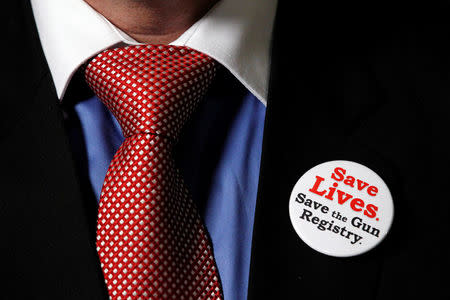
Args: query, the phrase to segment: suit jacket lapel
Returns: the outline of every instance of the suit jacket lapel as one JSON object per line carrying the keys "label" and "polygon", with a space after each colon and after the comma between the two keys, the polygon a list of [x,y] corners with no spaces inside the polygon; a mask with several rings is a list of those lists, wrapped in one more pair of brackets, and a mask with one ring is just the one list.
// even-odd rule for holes
{"label": "suit jacket lapel", "polygon": [[[338,159],[356,161],[385,176],[389,187],[391,182],[389,166],[380,157],[362,144],[353,135],[353,130],[359,127],[360,122],[370,117],[371,109],[382,106],[383,97],[374,98],[367,90],[373,87],[368,85],[368,70],[348,69],[358,65],[341,58],[337,49],[330,53],[327,42],[333,45],[334,31],[324,35],[318,28],[314,32],[302,31],[304,44],[294,49],[289,36],[283,34],[292,30],[287,12],[280,2],[274,33],[270,90],[267,108],[259,188],[255,217],[249,287],[249,299],[301,299],[306,297],[350,299],[376,290],[381,260],[379,252],[383,247],[353,258],[336,258],[319,253],[302,242],[295,232],[290,222],[288,206],[291,192],[297,180],[310,168],[324,162]],[[355,77],[350,88],[344,77],[351,78],[353,71]],[[299,23],[296,28],[303,28],[309,24]]]}
{"label": "suit jacket lapel", "polygon": [[2,200],[3,207],[0,226],[3,233],[10,237],[9,244],[1,243],[2,256],[7,262],[1,266],[11,274],[11,284],[1,284],[13,294],[31,298],[61,299],[68,296],[83,299],[98,299],[107,297],[106,291],[95,247],[95,222],[92,218],[92,204],[86,202],[81,194],[63,122],[63,115],[55,91],[52,80],[41,49],[30,6],[29,1],[17,1],[10,10],[12,17],[9,37],[13,37],[10,42],[15,50],[9,54],[10,72],[13,79],[7,88],[7,108],[2,125],[1,153],[0,158],[6,174],[1,181],[3,191]]}

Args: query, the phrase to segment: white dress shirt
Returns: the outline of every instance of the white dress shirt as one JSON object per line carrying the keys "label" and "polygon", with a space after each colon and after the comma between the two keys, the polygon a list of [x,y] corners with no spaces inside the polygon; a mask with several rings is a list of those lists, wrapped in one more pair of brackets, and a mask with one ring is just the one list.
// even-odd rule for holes
{"label": "white dress shirt", "polygon": [[[225,67],[253,94],[266,105],[270,64],[270,49],[272,30],[276,10],[277,0],[221,0],[205,15],[193,25],[171,44],[189,47],[209,55]],[[62,99],[72,76],[77,69],[92,56],[104,50],[122,43],[129,44],[136,44],[136,42],[115,26],[85,2],[81,0],[31,0],[33,11],[41,42],[59,98]]]}

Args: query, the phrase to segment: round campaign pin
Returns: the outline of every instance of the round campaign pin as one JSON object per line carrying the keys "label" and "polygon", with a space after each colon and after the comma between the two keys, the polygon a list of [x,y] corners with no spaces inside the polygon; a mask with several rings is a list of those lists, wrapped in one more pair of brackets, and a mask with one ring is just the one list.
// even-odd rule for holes
{"label": "round campaign pin", "polygon": [[305,173],[298,181],[294,187],[290,198],[289,211],[292,224],[299,237],[308,245],[317,251],[331,256],[344,257],[358,255],[368,251],[380,243],[389,231],[392,223],[394,211],[392,196],[385,182],[372,170],[360,164],[350,161],[338,160],[323,163],[314,167]]}

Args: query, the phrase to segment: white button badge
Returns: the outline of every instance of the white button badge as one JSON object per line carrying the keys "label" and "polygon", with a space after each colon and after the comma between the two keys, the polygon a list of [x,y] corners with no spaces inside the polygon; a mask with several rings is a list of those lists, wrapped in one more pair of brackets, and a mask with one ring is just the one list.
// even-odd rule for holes
{"label": "white button badge", "polygon": [[349,161],[329,161],[316,166],[305,173],[295,185],[290,198],[289,209],[291,221],[296,232],[305,243],[317,251],[331,256],[344,257],[358,255],[368,251],[381,242],[388,232],[392,223],[394,211],[392,197],[386,184],[377,174],[370,169],[360,164]]}

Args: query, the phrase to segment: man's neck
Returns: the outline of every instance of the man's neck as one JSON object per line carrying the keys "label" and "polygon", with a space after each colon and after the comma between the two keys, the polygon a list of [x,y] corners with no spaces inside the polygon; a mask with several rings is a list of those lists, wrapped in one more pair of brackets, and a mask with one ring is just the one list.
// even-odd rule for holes
{"label": "man's neck", "polygon": [[134,39],[139,42],[151,44],[167,44],[175,40],[185,31],[206,13],[218,0],[83,0],[105,17],[112,23]]}

